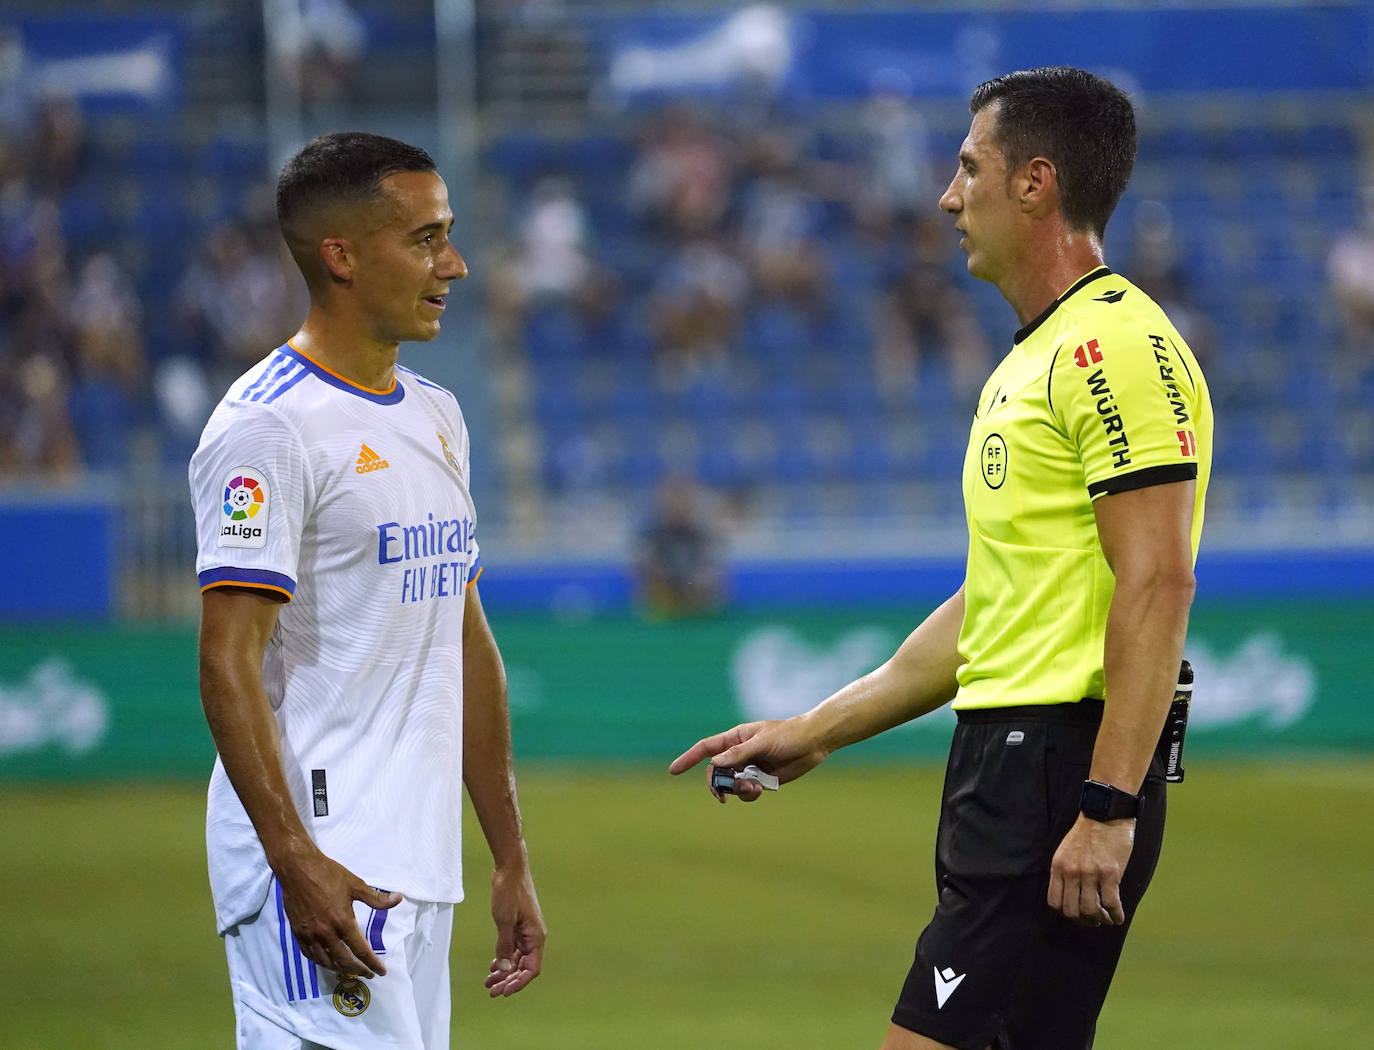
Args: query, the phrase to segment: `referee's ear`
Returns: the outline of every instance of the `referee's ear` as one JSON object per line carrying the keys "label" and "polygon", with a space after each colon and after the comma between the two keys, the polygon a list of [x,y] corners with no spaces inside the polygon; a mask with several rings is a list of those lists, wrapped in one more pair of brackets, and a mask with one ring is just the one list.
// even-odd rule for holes
{"label": "referee's ear", "polygon": [[1056,166],[1048,158],[1037,156],[1028,161],[1013,177],[1020,207],[1023,213],[1045,215],[1059,210],[1060,197]]}

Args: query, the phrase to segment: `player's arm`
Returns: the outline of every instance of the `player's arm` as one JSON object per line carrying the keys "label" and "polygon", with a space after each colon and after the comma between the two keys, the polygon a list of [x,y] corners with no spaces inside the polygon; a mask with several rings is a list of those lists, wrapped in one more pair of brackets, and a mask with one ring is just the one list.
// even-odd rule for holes
{"label": "player's arm", "polygon": [[285,910],[302,952],[317,964],[335,972],[369,977],[386,971],[357,926],[351,901],[361,899],[373,907],[388,908],[401,901],[400,894],[382,894],[324,855],[309,836],[292,801],[284,773],[279,730],[261,676],[263,656],[275,626],[280,605],[270,592],[227,586],[204,591],[199,649],[202,706],[224,768],[258,835],[269,864],[281,885]]}
{"label": "player's arm", "polygon": [[[786,720],[747,723],[699,741],[670,764],[670,773],[680,774],[708,757],[714,765],[737,769],[752,763],[776,775],[783,784],[806,774],[837,749],[864,740],[936,709],[952,699],[957,690],[956,672],[964,661],[956,649],[964,617],[964,591],[962,587],[931,614],[909,635],[891,658],[874,671],[850,683],[807,712]],[[753,783],[739,782],[737,791],[742,799],[752,802],[763,790]]]}
{"label": "player's arm", "polygon": [[[1117,579],[1106,625],[1104,664],[1107,702],[1094,749],[1090,778],[1131,794],[1139,794],[1162,728],[1177,679],[1195,585],[1190,538],[1196,481],[1186,480],[1104,495],[1093,504],[1104,556]],[[1054,856],[1048,902],[1070,918],[1121,925],[1125,918],[1118,887],[1133,845],[1134,819],[1099,823],[1081,815]]]}
{"label": "player's arm", "polygon": [[532,879],[515,782],[505,673],[500,653],[485,616],[475,582],[468,587],[463,626],[463,774],[466,787],[494,860],[491,906],[498,933],[496,951],[486,985],[492,997],[512,995],[533,980],[541,970],[546,931]]}

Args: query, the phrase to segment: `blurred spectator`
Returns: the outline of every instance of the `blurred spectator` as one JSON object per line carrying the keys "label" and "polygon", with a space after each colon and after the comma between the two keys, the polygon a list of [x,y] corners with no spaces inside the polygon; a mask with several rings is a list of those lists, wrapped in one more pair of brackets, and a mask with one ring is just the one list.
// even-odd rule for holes
{"label": "blurred spectator", "polygon": [[684,245],[663,266],[652,297],[653,324],[658,347],[659,378],[669,387],[680,389],[688,385],[705,370],[722,368],[726,364],[749,289],[748,273],[719,240],[700,239]]}
{"label": "blurred spectator", "polygon": [[357,69],[366,51],[367,37],[366,25],[346,0],[298,0],[287,6],[291,13],[273,39],[275,60],[287,75],[297,79],[302,101],[308,111],[326,119],[335,108],[351,99]]}
{"label": "blurred spectator", "polygon": [[129,460],[129,440],[144,387],[146,363],[141,331],[141,308],[131,285],[111,254],[99,252],[86,260],[77,282],[70,315],[77,369],[69,399],[70,414],[88,467],[99,470],[119,469]]}
{"label": "blurred spectator", "polygon": [[85,157],[86,141],[85,120],[74,99],[50,94],[44,98],[38,108],[32,133],[32,164],[30,178],[40,192],[55,199],[60,199],[70,190],[80,174]]}
{"label": "blurred spectator", "polygon": [[298,281],[289,280],[282,267],[280,245],[268,246],[261,237],[255,238],[251,227],[242,220],[229,220],[210,233],[199,259],[192,264],[177,293],[179,315],[186,337],[195,345],[215,391],[224,389],[233,377],[291,336],[304,315],[294,294]]}
{"label": "blurred spectator", "polygon": [[586,210],[569,178],[549,175],[539,179],[531,193],[526,214],[517,222],[518,242],[493,262],[487,286],[492,328],[499,342],[509,341],[519,329],[520,322],[532,310],[551,301],[557,303],[576,301],[594,303],[602,291],[598,270],[589,253],[590,225]]}
{"label": "blurred spectator", "polygon": [[916,221],[909,232],[906,264],[889,286],[881,303],[875,355],[880,390],[900,397],[916,388],[925,357],[932,355],[944,358],[957,394],[964,399],[976,396],[990,369],[990,349],[968,296],[955,284],[949,269],[951,233],[947,225],[934,219]]}
{"label": "blurred spectator", "polygon": [[628,203],[631,212],[665,233],[686,237],[699,236],[716,230],[724,220],[731,201],[733,162],[727,142],[693,111],[684,106],[665,110],[650,124],[641,141],[640,153],[629,174]]}
{"label": "blurred spectator", "polygon": [[822,297],[825,271],[824,251],[816,239],[819,226],[819,202],[806,184],[795,140],[775,129],[759,134],[751,144],[749,160],[753,175],[744,191],[739,224],[741,244],[757,291],[814,307]]}
{"label": "blurred spectator", "polygon": [[935,214],[938,192],[931,171],[929,139],[926,122],[910,100],[911,86],[910,77],[898,70],[887,68],[875,73],[870,83],[870,96],[862,111],[863,148],[861,193],[875,205],[899,214]]}
{"label": "blurred spectator", "polygon": [[1328,259],[1328,269],[1331,289],[1339,309],[1344,330],[1343,352],[1350,357],[1361,371],[1374,361],[1374,183],[1363,189],[1361,196],[1362,206],[1358,226],[1344,233],[1333,242]]}
{"label": "blurred spectator", "polygon": [[724,596],[719,540],[706,523],[699,492],[685,477],[671,475],[661,482],[656,496],[656,514],[639,533],[635,565],[638,597],[647,613],[653,618],[670,618],[708,614],[719,609]]}
{"label": "blurred spectator", "polygon": [[80,452],[67,410],[67,383],[61,367],[53,356],[43,353],[27,353],[16,360],[6,360],[0,389],[9,408],[0,420],[0,477],[58,480],[74,475],[80,468]]}
{"label": "blurred spectator", "polygon": [[1184,275],[1173,216],[1166,205],[1158,201],[1146,200],[1137,205],[1134,215],[1134,250],[1127,276],[1163,309],[1200,361],[1206,362],[1212,355],[1216,339],[1212,323],[1192,300],[1189,293],[1192,283]]}
{"label": "blurred spectator", "polygon": [[[35,82],[32,76],[22,36],[12,27],[0,23],[0,154],[6,140],[19,141],[27,136],[37,103]],[[6,171],[0,165],[0,181],[6,177]]]}

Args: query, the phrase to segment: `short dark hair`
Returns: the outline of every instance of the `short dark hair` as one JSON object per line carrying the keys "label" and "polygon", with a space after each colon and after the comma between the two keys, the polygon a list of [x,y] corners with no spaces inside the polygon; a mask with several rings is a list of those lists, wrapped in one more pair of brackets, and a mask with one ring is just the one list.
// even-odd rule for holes
{"label": "short dark hair", "polygon": [[277,182],[276,207],[279,224],[290,242],[292,225],[305,211],[323,204],[349,204],[369,200],[378,194],[381,181],[390,175],[406,172],[429,172],[437,170],[434,161],[426,151],[389,137],[363,132],[350,131],[329,133],[315,138],[285,164]]}
{"label": "short dark hair", "polygon": [[1133,106],[1124,91],[1105,79],[1073,67],[1045,67],[1008,73],[980,84],[973,93],[969,108],[974,115],[989,105],[998,104],[995,136],[1009,169],[1014,169],[1041,155],[1056,166],[1063,215],[1073,229],[1092,229],[1100,238],[1127,186],[1137,153],[1137,132]]}

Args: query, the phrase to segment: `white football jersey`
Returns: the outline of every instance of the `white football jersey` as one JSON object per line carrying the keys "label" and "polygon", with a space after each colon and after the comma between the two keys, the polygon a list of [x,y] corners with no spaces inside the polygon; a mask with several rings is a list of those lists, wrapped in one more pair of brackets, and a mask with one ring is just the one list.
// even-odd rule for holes
{"label": "white football jersey", "polygon": [[[468,435],[459,406],[451,393],[398,365],[392,389],[374,392],[337,375],[287,343],[235,381],[207,424],[188,471],[198,527],[198,572],[201,588],[230,585],[264,589],[287,597],[263,660],[263,680],[280,728],[286,779],[301,819],[323,852],[371,884],[422,901],[455,902],[461,899],[462,637],[465,591],[481,572],[469,480]],[[209,787],[207,830],[209,873],[220,931],[256,914],[265,899],[271,873],[249,819],[218,760]]]}

